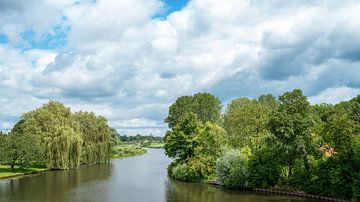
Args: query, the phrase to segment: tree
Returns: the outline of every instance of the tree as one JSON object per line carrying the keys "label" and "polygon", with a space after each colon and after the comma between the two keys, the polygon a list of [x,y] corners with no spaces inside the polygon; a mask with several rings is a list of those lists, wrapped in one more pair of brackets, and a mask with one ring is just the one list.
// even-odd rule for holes
{"label": "tree", "polygon": [[353,120],[357,123],[360,124],[360,95],[359,95],[354,98],[350,100],[350,111],[351,109],[350,115],[352,119]]}
{"label": "tree", "polygon": [[226,131],[222,128],[216,124],[215,124],[208,122],[199,130],[198,134],[195,135],[194,140],[196,142],[195,155],[198,156],[205,156],[213,158],[215,163],[215,160],[219,157],[221,153],[225,143]]}
{"label": "tree", "polygon": [[191,112],[189,112],[179,120],[178,124],[174,126],[172,130],[166,132],[165,139],[165,143],[164,147],[166,155],[172,158],[174,158],[178,161],[185,161],[195,155],[195,151],[196,141],[194,141],[194,136],[198,133],[202,126],[202,124],[197,118],[195,114]]}
{"label": "tree", "polygon": [[36,165],[40,166],[44,165],[44,151],[36,137],[23,131],[23,120],[20,120],[14,127],[10,133],[6,135],[3,135],[2,140],[0,151],[0,160],[1,164],[10,165],[12,170],[16,164],[22,167],[28,167]]}
{"label": "tree", "polygon": [[49,103],[44,105],[40,108],[34,110],[23,115],[23,129],[25,133],[32,134],[36,136],[44,147],[45,151],[45,156],[47,167],[51,169],[61,169],[76,168],[80,165],[81,149],[83,142],[79,124],[74,117],[69,108],[66,108],[62,103],[51,101]]}
{"label": "tree", "polygon": [[294,168],[296,159],[302,159],[304,168],[305,177],[308,177],[309,173],[309,167],[308,156],[310,151],[314,150],[313,147],[311,132],[311,128],[313,125],[313,121],[310,115],[310,104],[307,100],[306,96],[302,95],[302,90],[297,89],[291,92],[286,92],[279,97],[280,103],[279,109],[271,114],[269,122],[269,128],[275,140],[281,146],[278,148],[283,150],[285,155],[284,164],[289,170],[288,174],[291,178],[293,169]]}
{"label": "tree", "polygon": [[247,145],[253,150],[260,148],[263,141],[268,135],[268,131],[266,126],[269,116],[270,112],[276,108],[278,104],[275,99],[272,95],[263,95],[259,97],[259,100],[251,100],[247,98],[238,98],[232,101],[228,106],[225,113],[224,118],[224,126],[229,136],[229,143],[235,148],[239,148],[243,147]]}
{"label": "tree", "polygon": [[166,123],[168,123],[169,127],[172,128],[180,121],[181,117],[190,112],[194,113],[201,122],[206,123],[206,122],[219,123],[221,118],[220,113],[222,107],[220,100],[216,97],[209,93],[198,93],[191,96],[181,96],[171,105],[169,109],[169,113],[165,120]]}
{"label": "tree", "polygon": [[92,112],[85,112],[81,111],[75,114],[75,119],[79,122],[82,140],[83,140],[81,162],[89,164],[90,163],[97,163],[106,162],[110,161],[111,156],[114,144],[115,144],[114,134],[115,132],[108,126],[106,118],[101,116],[97,116]]}

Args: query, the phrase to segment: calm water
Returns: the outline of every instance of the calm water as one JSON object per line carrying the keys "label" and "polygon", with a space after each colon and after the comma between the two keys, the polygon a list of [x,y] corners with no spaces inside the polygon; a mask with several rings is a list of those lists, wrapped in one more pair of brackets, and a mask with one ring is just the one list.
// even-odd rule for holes
{"label": "calm water", "polygon": [[0,181],[0,201],[94,201],[152,202],[162,201],[181,202],[247,202],[276,201],[285,202],[310,201],[304,199],[279,196],[262,195],[253,193],[246,193],[238,191],[231,191],[218,188],[212,186],[192,183],[185,183],[169,180],[166,175],[166,168],[170,161],[164,154],[164,151],[159,149],[149,149],[147,155],[115,160],[110,165],[100,165],[84,166],[77,170],[69,171],[57,171],[47,172],[34,177],[29,177],[18,179],[6,180]]}

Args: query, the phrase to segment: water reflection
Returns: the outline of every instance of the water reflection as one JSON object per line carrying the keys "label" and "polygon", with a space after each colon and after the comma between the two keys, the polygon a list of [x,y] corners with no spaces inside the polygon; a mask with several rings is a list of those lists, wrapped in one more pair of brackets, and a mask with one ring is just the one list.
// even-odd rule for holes
{"label": "water reflection", "polygon": [[0,198],[2,201],[11,200],[39,200],[39,198],[47,201],[54,200],[58,200],[60,201],[64,199],[63,196],[73,188],[80,186],[83,184],[89,183],[92,181],[104,181],[108,180],[112,169],[112,164],[104,165],[82,166],[79,170],[61,171],[54,171],[46,172],[37,176],[6,180],[0,181]]}
{"label": "water reflection", "polygon": [[167,191],[166,196],[168,202],[181,202],[185,201],[190,202],[240,202],[262,202],[266,201],[273,202],[290,202],[311,201],[306,199],[298,198],[290,198],[286,196],[271,195],[254,193],[252,192],[239,192],[241,191],[223,189],[221,188],[208,185],[193,183],[187,183],[181,182],[174,180],[169,180],[166,186]]}
{"label": "water reflection", "polygon": [[155,149],[149,149],[148,154],[140,156],[122,159],[114,160],[112,164],[102,165],[82,166],[79,170],[46,172],[35,177],[30,177],[18,179],[0,181],[0,201],[102,201],[131,202],[159,202],[163,201],[174,202],[249,202],[275,201],[286,202],[309,201],[304,199],[286,197],[282,196],[273,196],[227,190],[208,185],[192,183],[186,183],[167,179],[166,169],[171,160],[165,156],[163,150]]}

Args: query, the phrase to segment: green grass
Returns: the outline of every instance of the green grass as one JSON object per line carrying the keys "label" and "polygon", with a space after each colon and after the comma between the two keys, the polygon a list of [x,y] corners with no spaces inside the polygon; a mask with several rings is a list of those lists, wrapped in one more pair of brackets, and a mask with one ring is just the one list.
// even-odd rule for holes
{"label": "green grass", "polygon": [[133,144],[122,144],[115,146],[114,151],[114,155],[113,153],[112,158],[121,158],[128,157],[145,154],[147,152],[146,149],[145,149],[140,146]]}
{"label": "green grass", "polygon": [[18,175],[31,173],[41,171],[47,170],[47,168],[21,168],[17,166],[15,166],[14,170],[11,170],[11,167],[6,165],[0,165],[0,178],[4,178],[13,176],[17,176]]}
{"label": "green grass", "polygon": [[152,143],[151,145],[146,148],[156,148],[160,149],[164,148],[164,143]]}

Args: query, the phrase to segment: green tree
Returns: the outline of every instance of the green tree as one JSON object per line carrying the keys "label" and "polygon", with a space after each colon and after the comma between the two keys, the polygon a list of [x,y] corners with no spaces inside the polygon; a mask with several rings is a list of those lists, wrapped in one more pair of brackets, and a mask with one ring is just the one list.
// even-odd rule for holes
{"label": "green tree", "polygon": [[312,138],[311,129],[313,125],[313,121],[310,112],[310,105],[305,95],[303,95],[301,90],[296,89],[295,91],[285,93],[279,97],[280,103],[279,109],[271,115],[269,122],[269,128],[275,139],[275,141],[279,143],[280,147],[284,153],[284,166],[288,167],[288,175],[291,179],[293,173],[292,173],[296,160],[300,158],[302,161],[304,168],[304,172],[305,178],[309,177],[310,165],[309,167],[308,157],[314,146]]}
{"label": "green tree", "polygon": [[174,158],[178,161],[185,161],[190,158],[194,156],[195,154],[196,141],[194,139],[195,135],[198,133],[202,126],[202,124],[197,118],[195,114],[189,111],[185,116],[181,117],[178,124],[174,126],[172,130],[166,132],[165,139],[165,143],[164,147],[166,155],[172,158]]}
{"label": "green tree", "polygon": [[0,151],[0,163],[6,165],[10,165],[12,170],[16,164],[22,167],[39,166],[44,165],[44,152],[37,138],[31,134],[25,133],[22,128],[23,124],[23,120],[20,120],[14,127],[11,132],[6,135],[3,135],[2,140]]}
{"label": "green tree", "polygon": [[223,147],[224,147],[226,135],[226,131],[221,127],[219,125],[208,122],[199,130],[199,131],[194,138],[195,143],[196,141],[195,155],[198,156],[205,156],[214,158],[214,161],[219,157],[222,152]]}
{"label": "green tree", "polygon": [[81,111],[75,114],[75,119],[79,122],[82,140],[83,140],[82,149],[81,161],[87,164],[91,163],[95,163],[110,162],[112,152],[116,139],[114,139],[115,132],[108,126],[106,118],[101,116],[97,116],[92,112],[85,112]]}
{"label": "green tree", "polygon": [[261,144],[266,137],[267,137],[269,133],[267,129],[267,122],[271,111],[277,108],[278,103],[272,95],[263,95],[259,97],[259,100],[251,100],[247,98],[239,98],[232,101],[228,106],[225,113],[224,118],[224,126],[228,134],[229,143],[235,148],[241,148],[245,146],[249,146],[253,151],[261,147]]}
{"label": "green tree", "polygon": [[204,123],[208,122],[219,123],[221,118],[220,113],[222,108],[221,103],[219,99],[213,95],[209,93],[198,93],[191,96],[181,96],[171,105],[169,109],[169,113],[165,120],[166,123],[168,123],[169,127],[172,128],[180,121],[181,117],[190,112],[192,112],[197,115],[197,118]]}
{"label": "green tree", "polygon": [[62,103],[51,101],[49,103],[44,105],[40,108],[34,110],[23,115],[23,129],[25,133],[32,134],[39,138],[42,145],[44,146],[46,163],[47,167],[51,169],[61,169],[76,168],[80,165],[81,149],[83,142],[79,124],[74,117],[69,108],[66,108]]}
{"label": "green tree", "polygon": [[350,100],[350,111],[351,109],[350,115],[352,119],[353,120],[357,123],[360,124],[360,95],[359,95],[354,98]]}

